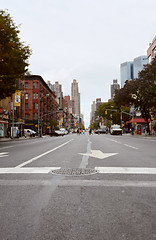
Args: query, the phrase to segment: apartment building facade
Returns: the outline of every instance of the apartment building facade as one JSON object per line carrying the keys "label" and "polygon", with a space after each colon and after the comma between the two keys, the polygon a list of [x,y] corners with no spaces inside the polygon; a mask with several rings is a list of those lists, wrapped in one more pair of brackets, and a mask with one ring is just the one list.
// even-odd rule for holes
{"label": "apartment building facade", "polygon": [[57,121],[57,113],[59,105],[58,104],[56,100],[56,96],[55,94],[48,86],[41,76],[37,75],[31,75],[25,77],[25,83],[24,81],[25,86],[24,95],[24,108],[25,126],[26,128],[30,128],[35,130],[36,131],[40,130],[39,131],[44,133],[48,133],[50,129],[51,122],[52,120]]}

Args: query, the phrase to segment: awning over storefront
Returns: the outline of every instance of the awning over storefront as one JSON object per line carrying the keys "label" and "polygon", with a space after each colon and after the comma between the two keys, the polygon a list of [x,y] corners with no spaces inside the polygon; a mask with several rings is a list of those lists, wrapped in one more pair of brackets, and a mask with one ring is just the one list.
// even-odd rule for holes
{"label": "awning over storefront", "polygon": [[131,119],[131,120],[127,122],[130,123],[134,123],[132,122],[141,123],[146,123],[148,122],[144,120],[146,119],[140,118],[133,118],[135,119]]}
{"label": "awning over storefront", "polygon": [[0,123],[4,124],[8,124],[8,121],[0,120]]}

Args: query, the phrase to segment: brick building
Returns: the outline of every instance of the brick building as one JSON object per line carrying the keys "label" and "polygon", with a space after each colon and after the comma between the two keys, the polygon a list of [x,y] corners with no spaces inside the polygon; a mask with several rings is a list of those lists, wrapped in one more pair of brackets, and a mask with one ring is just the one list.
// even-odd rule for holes
{"label": "brick building", "polygon": [[[48,86],[41,76],[37,75],[31,75],[25,77],[24,88],[25,88],[24,93],[24,108],[25,124],[25,128],[30,128],[43,133],[49,133],[50,129],[51,122],[54,121],[52,120],[57,121],[57,113],[59,105],[58,104],[56,100],[56,96],[55,94]],[[39,126],[38,124],[39,121]]]}

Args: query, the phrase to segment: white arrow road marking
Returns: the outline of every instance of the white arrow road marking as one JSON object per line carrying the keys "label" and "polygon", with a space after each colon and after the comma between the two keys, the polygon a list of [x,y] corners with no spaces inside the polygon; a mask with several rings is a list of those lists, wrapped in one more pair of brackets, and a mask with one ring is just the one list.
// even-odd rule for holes
{"label": "white arrow road marking", "polygon": [[117,155],[119,153],[104,153],[99,150],[91,150],[91,153],[78,153],[82,155],[98,158],[101,159],[107,158],[111,156]]}
{"label": "white arrow road marking", "polygon": [[125,167],[95,167],[95,171],[96,170],[99,172],[97,173],[110,174],[156,174],[156,168],[141,168]]}
{"label": "white arrow road marking", "polygon": [[0,152],[0,157],[4,157],[8,156],[8,153],[10,152],[2,152],[1,154]]}

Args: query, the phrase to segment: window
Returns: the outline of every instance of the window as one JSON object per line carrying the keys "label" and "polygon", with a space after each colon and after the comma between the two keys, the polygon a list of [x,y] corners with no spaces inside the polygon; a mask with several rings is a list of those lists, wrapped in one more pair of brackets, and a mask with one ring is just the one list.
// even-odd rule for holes
{"label": "window", "polygon": [[38,102],[36,108],[38,109]]}
{"label": "window", "polygon": [[33,99],[35,99],[35,93],[33,93]]}
{"label": "window", "polygon": [[35,82],[33,82],[33,89],[35,89]]}
{"label": "window", "polygon": [[28,103],[25,103],[25,109],[28,109]]}
{"label": "window", "polygon": [[25,99],[28,99],[28,93],[25,94]]}
{"label": "window", "polygon": [[38,93],[36,93],[36,99],[38,99]]}
{"label": "window", "polygon": [[33,113],[33,120],[35,120],[35,113]]}
{"label": "window", "polygon": [[29,117],[29,116],[26,112],[25,116],[25,120],[26,118],[28,121]]}
{"label": "window", "polygon": [[39,87],[39,83],[37,81],[37,90]]}
{"label": "window", "polygon": [[28,89],[28,82],[25,82],[25,89]]}
{"label": "window", "polygon": [[33,103],[33,109],[35,109],[35,103]]}

